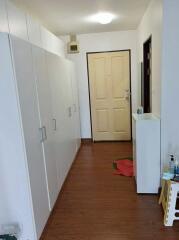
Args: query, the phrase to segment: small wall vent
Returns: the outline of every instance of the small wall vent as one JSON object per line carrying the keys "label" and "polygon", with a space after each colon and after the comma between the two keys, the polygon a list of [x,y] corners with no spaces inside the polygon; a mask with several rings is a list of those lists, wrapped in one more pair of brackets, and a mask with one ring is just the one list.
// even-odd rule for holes
{"label": "small wall vent", "polygon": [[76,38],[76,35],[70,35],[70,41],[67,45],[67,50],[69,54],[78,53],[79,53],[79,44]]}

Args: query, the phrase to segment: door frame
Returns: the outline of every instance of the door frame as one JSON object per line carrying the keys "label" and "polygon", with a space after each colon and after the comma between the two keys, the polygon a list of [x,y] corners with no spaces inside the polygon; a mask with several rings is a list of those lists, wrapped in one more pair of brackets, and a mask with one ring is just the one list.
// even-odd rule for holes
{"label": "door frame", "polygon": [[[130,124],[131,132],[131,136],[130,140],[122,140],[110,141],[113,142],[131,142],[132,140],[132,96],[131,79],[131,49],[126,49],[122,50],[115,50],[107,51],[91,52],[86,52],[87,69],[88,83],[88,95],[89,99],[90,115],[90,122],[91,134],[91,138],[94,143],[95,141],[93,139],[92,122],[92,112],[91,107],[92,109],[91,103],[91,99],[90,86],[89,69],[89,64],[88,57],[90,54],[107,53],[118,52],[122,52],[124,51],[129,52],[129,80],[130,96]],[[99,141],[102,142],[107,142],[105,141]]]}

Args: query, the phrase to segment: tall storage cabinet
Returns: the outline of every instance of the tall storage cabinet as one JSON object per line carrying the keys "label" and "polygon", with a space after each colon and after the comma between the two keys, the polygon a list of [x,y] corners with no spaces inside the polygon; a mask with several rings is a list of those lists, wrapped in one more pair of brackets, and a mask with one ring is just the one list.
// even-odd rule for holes
{"label": "tall storage cabinet", "polygon": [[[1,59],[1,75],[0,85],[1,92],[0,96],[1,108],[1,137],[0,141],[1,151],[1,159],[0,163],[3,176],[2,177],[5,185],[4,189],[5,193],[1,188],[1,194],[7,198],[6,206],[6,215],[5,220],[1,218],[1,223],[18,222],[23,230],[22,239],[38,239],[44,227],[49,215],[48,196],[46,184],[46,176],[40,137],[40,122],[38,110],[38,102],[36,94],[36,89],[31,52],[31,46],[26,42],[5,34],[0,34],[0,46],[3,56]],[[1,209],[3,213],[5,209]]]}
{"label": "tall storage cabinet", "polygon": [[134,170],[137,188],[137,193],[148,193],[150,194],[157,193],[160,185],[160,119],[153,115],[154,114],[133,114],[133,150],[134,166]]}
{"label": "tall storage cabinet", "polygon": [[75,155],[78,149],[76,144],[78,137],[75,128],[79,123],[73,110],[74,102],[73,88],[71,74],[68,61],[48,52],[25,41],[1,32],[0,37],[0,107],[1,111],[0,122],[0,167],[1,171],[0,178],[1,187],[0,208],[0,224],[18,223],[21,229],[20,240],[35,240],[39,239],[60,191],[62,185],[66,177]]}

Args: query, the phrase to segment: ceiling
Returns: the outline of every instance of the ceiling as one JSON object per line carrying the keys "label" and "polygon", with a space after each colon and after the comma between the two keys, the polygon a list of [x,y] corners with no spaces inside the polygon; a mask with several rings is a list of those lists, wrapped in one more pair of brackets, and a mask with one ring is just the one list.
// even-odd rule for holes
{"label": "ceiling", "polygon": [[[45,26],[50,30],[57,35],[64,35],[72,33],[89,33],[102,32],[122,30],[131,30],[136,29],[150,1],[151,0],[12,0],[16,5],[22,8],[35,17]],[[106,25],[102,25],[98,23],[90,22],[88,19],[90,16],[102,11],[114,13],[116,17],[111,23]]]}

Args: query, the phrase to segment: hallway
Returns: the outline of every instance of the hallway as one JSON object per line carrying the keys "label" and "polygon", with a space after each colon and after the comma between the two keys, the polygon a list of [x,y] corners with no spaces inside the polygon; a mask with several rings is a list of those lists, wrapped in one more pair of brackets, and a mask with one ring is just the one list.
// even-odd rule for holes
{"label": "hallway", "polygon": [[151,239],[162,240],[173,240],[178,239],[179,229],[179,223],[174,223],[174,228],[165,228],[163,225],[163,214],[161,208],[158,204],[158,196],[146,195],[136,195],[134,179],[132,178],[118,176],[113,174],[112,162],[119,157],[131,156],[132,152],[132,147],[131,143],[125,142],[119,143],[86,143],[82,145],[81,149],[64,185],[62,191],[47,225],[41,240],[147,240]]}

